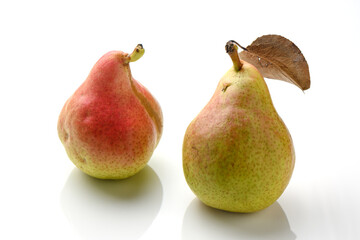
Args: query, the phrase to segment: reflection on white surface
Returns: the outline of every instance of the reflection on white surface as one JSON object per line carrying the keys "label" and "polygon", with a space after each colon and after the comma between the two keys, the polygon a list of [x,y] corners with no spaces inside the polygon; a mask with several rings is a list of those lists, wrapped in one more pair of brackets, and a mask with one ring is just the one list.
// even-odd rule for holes
{"label": "reflection on white surface", "polygon": [[162,185],[156,173],[147,165],[143,170],[136,175],[128,179],[120,180],[99,180],[86,175],[76,168],[71,173],[61,193],[61,201],[62,207],[67,217],[76,230],[83,239],[137,239],[146,231],[153,221],[159,211],[162,200]]}
{"label": "reflection on white surface", "polygon": [[292,232],[286,215],[278,202],[276,202],[268,208],[258,212],[245,214],[239,213],[232,213],[219,210],[206,206],[196,198],[190,203],[187,209],[183,220],[182,233],[183,240],[200,240],[205,239],[209,240],[214,239],[228,240],[233,239],[262,239],[291,240],[296,239],[296,235]]}

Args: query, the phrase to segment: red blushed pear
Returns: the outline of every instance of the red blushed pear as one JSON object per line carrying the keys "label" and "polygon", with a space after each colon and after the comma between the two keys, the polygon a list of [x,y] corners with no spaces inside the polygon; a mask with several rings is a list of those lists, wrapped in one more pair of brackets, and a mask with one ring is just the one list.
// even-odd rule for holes
{"label": "red blushed pear", "polygon": [[107,53],[99,59],[84,82],[66,102],[60,114],[57,127],[59,137],[71,161],[82,171],[91,176],[102,179],[123,179],[131,176],[143,169],[151,157],[162,135],[163,123],[162,111],[159,104],[147,89],[132,77],[129,64],[139,59],[145,52],[140,43],[130,55],[121,51],[112,51]]}

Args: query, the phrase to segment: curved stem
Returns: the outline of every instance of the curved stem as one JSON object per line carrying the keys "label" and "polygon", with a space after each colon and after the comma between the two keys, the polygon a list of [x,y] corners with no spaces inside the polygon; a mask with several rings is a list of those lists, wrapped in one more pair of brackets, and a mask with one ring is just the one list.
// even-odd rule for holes
{"label": "curved stem", "polygon": [[242,67],[243,64],[241,63],[238,52],[238,47],[235,41],[231,40],[229,41],[228,41],[225,47],[227,53],[228,53],[232,60],[234,67],[235,71],[240,71]]}
{"label": "curved stem", "polygon": [[247,51],[248,51],[248,49],[242,46],[234,40],[229,40],[234,43],[244,50]]}
{"label": "curved stem", "polygon": [[134,62],[141,58],[144,54],[145,53],[145,49],[143,48],[142,44],[138,44],[135,48],[133,52],[127,56],[128,60],[128,62]]}

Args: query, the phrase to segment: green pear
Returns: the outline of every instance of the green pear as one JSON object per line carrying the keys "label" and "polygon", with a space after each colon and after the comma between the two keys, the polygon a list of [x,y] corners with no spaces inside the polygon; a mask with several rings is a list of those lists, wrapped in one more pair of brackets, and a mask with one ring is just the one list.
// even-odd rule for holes
{"label": "green pear", "polygon": [[232,60],[234,65],[221,79],[212,97],[208,103],[190,124],[185,133],[183,144],[183,169],[186,180],[190,188],[203,203],[214,208],[232,212],[254,212],[268,207],[278,199],[289,183],[295,165],[295,154],[291,136],[286,126],[276,111],[272,102],[268,88],[260,72],[252,65],[239,59],[237,46],[230,40],[225,47]]}

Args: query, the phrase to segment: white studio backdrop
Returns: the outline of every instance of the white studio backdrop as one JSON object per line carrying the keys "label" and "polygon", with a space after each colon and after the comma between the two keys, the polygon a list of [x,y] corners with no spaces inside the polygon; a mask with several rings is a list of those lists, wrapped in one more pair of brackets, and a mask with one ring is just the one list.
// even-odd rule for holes
{"label": "white studio backdrop", "polygon": [[[0,124],[1,162],[0,239],[183,239],[360,239],[360,191],[358,185],[360,181],[359,128],[360,79],[358,75],[360,47],[360,2],[356,0],[330,1],[39,1],[0,1]],[[296,156],[295,170],[289,185],[277,202],[267,209],[253,214],[231,214],[206,207],[196,198],[187,185],[182,172],[182,142],[186,127],[211,97],[219,80],[233,64],[223,48],[228,40],[233,39],[245,46],[264,34],[279,34],[293,41],[302,51],[309,65],[311,78],[311,88],[303,92],[293,85],[280,81],[266,79],[275,107],[289,129],[294,141]],[[84,175],[69,160],[57,136],[56,128],[58,115],[67,98],[80,86],[96,61],[109,50],[131,52],[138,43],[142,43],[146,51],[144,57],[131,65],[133,76],[150,90],[160,103],[164,116],[164,131],[161,141],[147,167],[135,177],[122,181],[100,181]]]}

